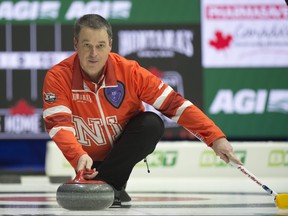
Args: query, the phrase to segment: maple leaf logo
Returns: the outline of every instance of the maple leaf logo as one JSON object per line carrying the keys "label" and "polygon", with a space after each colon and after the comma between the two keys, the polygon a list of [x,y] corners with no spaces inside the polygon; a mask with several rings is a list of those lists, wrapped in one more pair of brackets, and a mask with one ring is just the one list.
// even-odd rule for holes
{"label": "maple leaf logo", "polygon": [[9,113],[12,115],[22,114],[23,115],[30,115],[34,114],[35,110],[34,107],[31,106],[23,99],[19,100],[15,107],[10,108]]}
{"label": "maple leaf logo", "polygon": [[228,47],[229,47],[230,44],[232,40],[232,36],[228,34],[229,35],[224,36],[222,32],[218,31],[216,31],[215,34],[215,38],[209,41],[209,44],[214,47],[218,50],[222,50]]}

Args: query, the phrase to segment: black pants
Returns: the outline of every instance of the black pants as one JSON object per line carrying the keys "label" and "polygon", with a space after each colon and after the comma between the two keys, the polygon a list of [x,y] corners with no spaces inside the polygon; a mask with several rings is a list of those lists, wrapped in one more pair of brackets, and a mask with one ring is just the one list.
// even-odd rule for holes
{"label": "black pants", "polygon": [[127,124],[122,134],[119,138],[114,144],[114,147],[104,161],[101,162],[97,161],[94,162],[92,167],[95,168],[99,172],[95,179],[102,180],[106,182],[111,185],[118,190],[119,190],[125,185],[128,180],[133,168],[138,162],[142,160],[148,155],[153,152],[157,144],[161,138],[164,132],[164,125],[162,119],[156,114],[152,112],[144,112],[139,114],[130,120]]}

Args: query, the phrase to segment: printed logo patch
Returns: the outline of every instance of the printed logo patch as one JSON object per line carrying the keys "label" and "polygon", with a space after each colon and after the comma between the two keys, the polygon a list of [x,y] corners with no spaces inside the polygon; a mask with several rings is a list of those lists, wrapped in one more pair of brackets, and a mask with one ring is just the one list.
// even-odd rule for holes
{"label": "printed logo patch", "polygon": [[119,108],[123,101],[125,94],[125,89],[123,83],[119,81],[117,81],[118,85],[117,87],[111,87],[105,88],[104,93],[106,98],[110,103],[112,105],[116,108]]}
{"label": "printed logo patch", "polygon": [[56,99],[56,95],[53,93],[44,93],[44,97],[45,95],[44,99],[45,101],[50,103],[55,101]]}

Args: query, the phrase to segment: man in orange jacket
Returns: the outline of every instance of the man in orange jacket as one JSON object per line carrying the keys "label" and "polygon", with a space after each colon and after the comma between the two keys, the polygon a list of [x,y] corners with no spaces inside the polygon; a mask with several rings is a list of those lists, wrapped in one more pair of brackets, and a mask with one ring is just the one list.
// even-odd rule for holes
{"label": "man in orange jacket", "polygon": [[[93,14],[88,14],[77,20],[74,27],[74,46],[76,53],[54,66],[48,71],[44,81],[43,94],[43,101],[44,105],[43,116],[47,131],[76,172],[83,169],[94,169],[93,174],[85,176],[89,179],[100,179],[113,186],[116,192],[115,203],[120,204],[119,196],[125,194],[124,187],[134,166],[148,155],[153,152],[164,131],[164,126],[160,117],[152,112],[145,112],[142,102],[149,104],[185,128],[196,137],[214,150],[217,155],[226,162],[230,161],[241,164],[238,158],[234,155],[233,150],[224,133],[198,108],[140,65],[136,61],[128,60],[111,51],[112,43],[112,27],[103,17]],[[130,199],[127,193],[122,202]]]}

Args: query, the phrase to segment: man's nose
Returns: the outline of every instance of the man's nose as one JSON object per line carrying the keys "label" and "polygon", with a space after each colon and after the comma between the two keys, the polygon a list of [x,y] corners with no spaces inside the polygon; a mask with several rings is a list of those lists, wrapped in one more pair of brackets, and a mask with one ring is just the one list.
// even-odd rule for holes
{"label": "man's nose", "polygon": [[90,50],[90,56],[94,56],[93,57],[98,55],[97,48],[95,47],[91,47]]}

